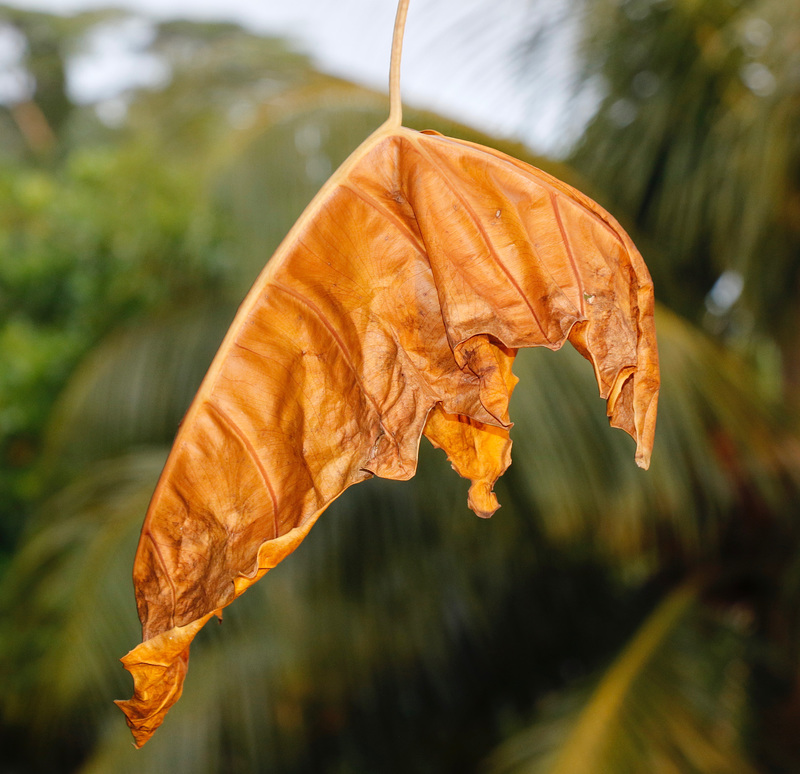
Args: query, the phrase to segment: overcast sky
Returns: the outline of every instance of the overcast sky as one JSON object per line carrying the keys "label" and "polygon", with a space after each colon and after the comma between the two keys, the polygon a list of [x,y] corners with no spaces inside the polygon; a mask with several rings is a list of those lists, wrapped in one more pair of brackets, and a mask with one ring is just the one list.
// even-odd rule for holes
{"label": "overcast sky", "polygon": [[[550,54],[537,69],[548,73],[538,81],[536,95],[522,87],[518,72],[520,64],[519,49],[527,35],[561,7],[555,0],[412,0],[407,24],[402,71],[403,96],[405,103],[432,109],[495,134],[518,137],[543,150],[557,150],[563,143],[566,121],[563,78],[569,73],[569,59],[562,53],[569,47],[569,30],[561,32],[562,39],[550,41]],[[108,7],[123,7],[138,15],[158,19],[180,18],[234,21],[260,34],[284,36],[295,42],[296,48],[310,54],[320,69],[374,88],[386,90],[390,45],[396,5],[394,0],[161,0],[0,0],[3,4],[63,14]],[[97,39],[92,56],[81,60],[71,74],[73,94],[86,102],[100,98],[119,83],[141,84],[158,82],[158,63],[135,56],[136,35],[146,34],[146,24],[113,27]]]}

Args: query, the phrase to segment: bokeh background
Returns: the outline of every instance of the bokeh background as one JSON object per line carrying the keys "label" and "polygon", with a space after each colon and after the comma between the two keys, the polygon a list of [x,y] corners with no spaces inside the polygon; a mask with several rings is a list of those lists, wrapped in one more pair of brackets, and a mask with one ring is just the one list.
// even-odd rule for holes
{"label": "bokeh background", "polygon": [[800,772],[800,431],[798,424],[800,361],[800,5],[797,0],[526,0],[411,0],[405,64],[406,123],[499,147],[577,185],[614,213],[638,243],[655,279],[664,388],[651,471],[635,468],[631,439],[608,427],[591,369],[574,350],[521,352],[512,411],[513,465],[497,488],[503,508],[487,523],[466,510],[466,485],[423,440],[419,473],[410,483],[372,480],[347,491],[320,520],[302,546],[196,638],[185,693],[152,741],[137,752],[113,699],[129,697],[132,683],[117,660],[139,641],[130,570],[144,512],[178,424],[249,284],[323,181],[388,113],[384,90],[394,5],[392,0],[273,3],[134,3],[111,10],[98,1],[0,5],[0,773],[428,774],[770,774]]}

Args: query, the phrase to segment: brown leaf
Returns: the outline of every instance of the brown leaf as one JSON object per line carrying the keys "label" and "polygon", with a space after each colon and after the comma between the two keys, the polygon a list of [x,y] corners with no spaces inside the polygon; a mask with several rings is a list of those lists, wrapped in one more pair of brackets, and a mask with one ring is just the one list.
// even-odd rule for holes
{"label": "brown leaf", "polygon": [[611,422],[636,438],[638,465],[649,466],[659,385],[651,280],[639,253],[615,220],[591,200],[551,176],[496,151],[431,133],[386,124],[359,148],[325,186],[284,241],[244,301],[182,425],[148,511],[136,559],[134,577],[144,642],[122,660],[135,679],[135,697],[120,703],[139,746],[147,740],[180,695],[191,641],[203,624],[296,548],[323,510],[348,487],[373,475],[404,480],[414,475],[421,433],[445,450],[456,471],[473,481],[468,504],[480,516],[490,516],[498,506],[491,487],[510,463],[508,401],[516,379],[510,370],[518,347],[560,348],[568,338],[592,364]]}

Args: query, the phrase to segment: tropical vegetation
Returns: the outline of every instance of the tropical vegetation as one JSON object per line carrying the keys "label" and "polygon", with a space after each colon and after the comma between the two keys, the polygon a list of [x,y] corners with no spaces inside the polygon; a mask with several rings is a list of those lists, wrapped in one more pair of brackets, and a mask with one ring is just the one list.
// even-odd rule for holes
{"label": "tropical vegetation", "polygon": [[[321,74],[286,44],[222,24],[138,22],[145,52],[158,58],[165,77],[93,104],[76,104],[66,91],[65,65],[98,30],[131,23],[120,11],[58,17],[0,8],[0,36],[20,55],[9,67],[16,85],[0,112],[0,772],[304,772],[663,773],[772,773],[800,771],[800,523],[800,434],[797,423],[800,343],[796,302],[800,253],[800,6],[780,0],[574,0],[563,19],[580,31],[581,86],[596,95],[596,109],[574,147],[557,163],[429,114],[409,112],[406,122],[499,147],[579,186],[615,213],[636,238],[656,281],[663,386],[652,470],[635,468],[631,440],[608,428],[591,369],[574,350],[521,352],[513,406],[513,465],[497,487],[502,509],[489,521],[476,520],[466,508],[466,488],[439,452],[423,445],[418,475],[410,482],[371,480],[348,491],[320,520],[302,546],[197,637],[185,695],[153,740],[137,752],[113,700],[130,695],[130,681],[117,660],[140,640],[129,573],[142,518],[176,428],[247,287],[330,171],[386,116],[386,97]],[[520,89],[535,76],[537,40],[520,56]]]}

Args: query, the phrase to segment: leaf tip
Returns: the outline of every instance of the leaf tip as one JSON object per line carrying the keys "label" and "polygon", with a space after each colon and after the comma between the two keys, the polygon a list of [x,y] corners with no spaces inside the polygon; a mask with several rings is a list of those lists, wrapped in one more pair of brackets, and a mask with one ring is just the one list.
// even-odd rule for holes
{"label": "leaf tip", "polygon": [[473,482],[469,490],[468,497],[468,506],[478,517],[486,519],[491,517],[500,507],[498,500],[492,489],[492,485],[487,480],[479,480]]}

